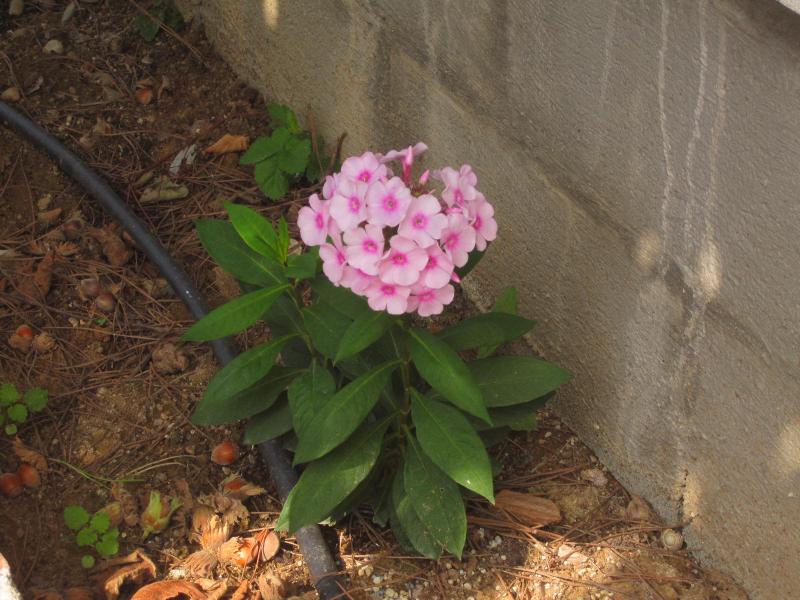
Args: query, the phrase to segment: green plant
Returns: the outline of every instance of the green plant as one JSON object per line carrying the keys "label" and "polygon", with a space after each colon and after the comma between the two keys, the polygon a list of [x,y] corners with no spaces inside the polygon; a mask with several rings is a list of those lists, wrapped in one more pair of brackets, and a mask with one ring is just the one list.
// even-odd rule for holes
{"label": "green plant", "polygon": [[331,165],[331,159],[324,156],[324,142],[321,137],[302,129],[294,112],[286,106],[272,103],[268,105],[268,111],[273,123],[278,125],[269,136],[256,138],[240,159],[240,164],[255,165],[254,174],[255,180],[264,194],[273,201],[279,200],[288,192],[290,183],[304,177],[311,182],[318,182]]}
{"label": "green plant", "polygon": [[152,7],[148,9],[146,13],[141,13],[134,19],[134,26],[143,39],[149,42],[154,41],[158,34],[162,23],[172,29],[177,31],[184,23],[183,18],[171,0],[157,0]]}
{"label": "green plant", "polygon": [[[72,505],[65,508],[63,514],[64,520],[67,526],[75,535],[76,544],[81,548],[92,547],[102,559],[116,555],[119,551],[119,528],[111,526],[111,520],[109,514],[101,510],[92,515],[83,507],[79,505]],[[87,569],[92,567],[96,561],[92,554],[87,554],[82,557],[82,565]]]}
{"label": "green plant", "polygon": [[[241,205],[227,204],[230,221],[202,220],[196,224],[202,244],[217,263],[240,281],[245,294],[211,312],[187,331],[184,340],[203,342],[240,332],[263,318],[270,327],[272,339],[247,350],[221,369],[209,384],[193,416],[194,423],[211,426],[248,419],[243,440],[250,445],[277,437],[294,452],[294,464],[304,467],[299,481],[284,505],[277,526],[291,532],[316,522],[335,521],[362,504],[371,506],[376,523],[391,524],[400,543],[434,559],[446,550],[461,557],[466,535],[466,517],[463,494],[476,494],[494,502],[493,475],[487,447],[512,431],[535,429],[535,412],[571,374],[536,357],[493,355],[500,346],[527,333],[535,323],[516,314],[516,292],[511,288],[502,294],[492,312],[472,317],[435,332],[423,320],[372,310],[365,300],[320,274],[316,250],[289,255],[289,240],[283,220],[277,230],[260,214]],[[464,278],[473,261],[458,272]]]}
{"label": "green plant", "polygon": [[0,425],[4,425],[4,430],[7,435],[15,435],[18,430],[18,425],[26,422],[30,414],[41,412],[46,406],[48,402],[48,391],[42,388],[34,388],[27,390],[22,395],[15,385],[3,382],[0,386]]}

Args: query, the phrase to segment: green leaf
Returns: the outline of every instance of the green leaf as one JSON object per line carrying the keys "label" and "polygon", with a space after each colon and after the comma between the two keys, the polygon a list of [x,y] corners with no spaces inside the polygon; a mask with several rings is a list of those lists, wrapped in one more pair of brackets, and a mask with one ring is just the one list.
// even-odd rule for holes
{"label": "green leaf", "polygon": [[437,333],[437,338],[446,342],[456,351],[461,351],[478,347],[484,345],[495,345],[504,343],[520,337],[534,327],[535,322],[520,316],[502,313],[484,313],[462,321]]}
{"label": "green leaf", "polygon": [[110,525],[110,518],[108,514],[104,512],[98,512],[93,515],[90,520],[89,527],[95,531],[100,534],[105,533],[108,529]]}
{"label": "green leaf", "polygon": [[243,295],[213,310],[190,328],[183,336],[184,341],[202,342],[220,338],[242,331],[262,318],[264,314],[278,297],[290,288],[289,284],[283,284],[278,286],[263,289]]}
{"label": "green leaf", "polygon": [[427,530],[442,546],[460,559],[466,539],[467,524],[465,508],[459,487],[429,459],[413,436],[407,436],[408,444],[405,455],[404,480],[405,490],[418,517]]}
{"label": "green leaf", "polygon": [[324,519],[368,476],[379,456],[385,431],[391,420],[385,419],[381,422],[363,425],[348,441],[324,457],[311,463],[303,472],[298,482],[287,499],[276,527],[293,533],[302,527],[316,523]]}
{"label": "green leaf", "polygon": [[453,407],[422,396],[415,389],[412,393],[412,417],[416,430],[417,437],[423,449],[433,462],[456,482],[494,502],[492,475],[488,455],[480,438],[465,416]]}
{"label": "green leaf", "polygon": [[485,254],[485,251],[479,251],[475,250],[469,253],[467,263],[462,267],[456,269],[457,276],[462,279],[468,275],[477,265],[482,259]]}
{"label": "green leaf", "polygon": [[281,216],[278,223],[277,240],[277,248],[279,253],[282,258],[282,262],[286,262],[290,241],[287,222],[283,216]]}
{"label": "green leaf", "polygon": [[286,271],[286,276],[299,280],[311,279],[316,276],[319,259],[318,250],[315,248],[303,254],[289,256]]}
{"label": "green leaf", "polygon": [[239,355],[219,371],[210,382],[192,418],[193,422],[197,424],[205,424],[204,418],[211,414],[218,418],[223,418],[226,410],[230,410],[230,414],[235,414],[236,408],[229,403],[235,395],[247,389],[270,372],[282,347],[294,335],[286,335],[255,347]]}
{"label": "green leaf", "polygon": [[[150,16],[153,12],[152,10],[147,14],[138,14],[134,21],[134,26],[142,38],[147,42],[151,42],[155,40],[160,28],[159,23]],[[162,10],[162,17],[163,15],[163,8]]]}
{"label": "green leaf", "polygon": [[270,103],[267,107],[268,114],[273,121],[278,124],[287,127],[291,133],[297,134],[301,132],[295,113],[287,106],[275,103]]}
{"label": "green leaf", "polygon": [[392,527],[403,546],[405,541],[409,542],[415,550],[425,557],[435,560],[439,558],[442,552],[442,547],[427,529],[417,514],[408,493],[406,491],[404,481],[404,470],[402,464],[395,477],[392,487],[392,506],[393,510]]}
{"label": "green leaf", "polygon": [[303,369],[275,366],[270,371],[268,375],[250,387],[229,398],[223,398],[219,403],[202,402],[197,408],[192,418],[193,422],[205,426],[221,425],[234,422],[251,416],[269,409],[276,401],[281,393],[285,391],[294,378],[302,373]]}
{"label": "green leaf", "polygon": [[232,224],[243,241],[256,252],[277,262],[281,261],[277,248],[277,235],[271,222],[261,214],[246,206],[226,202],[225,207]]}
{"label": "green leaf", "polygon": [[42,411],[46,406],[48,402],[48,390],[41,388],[34,388],[26,391],[24,395],[23,401],[31,411],[37,413]]}
{"label": "green leaf", "polygon": [[553,391],[571,379],[571,373],[551,363],[533,357],[523,356],[501,356],[475,360],[469,364],[469,368],[482,391],[487,407],[498,407],[524,403],[540,397]]}
{"label": "green leaf", "polygon": [[288,403],[286,399],[282,398],[269,409],[250,418],[245,428],[243,439],[243,443],[248,444],[258,444],[273,439],[291,431],[292,427],[292,414]]}
{"label": "green leaf", "polygon": [[[95,545],[95,549],[101,557],[106,558],[113,556],[119,552],[118,530],[116,529],[103,535],[99,541]],[[112,531],[117,533],[117,535],[113,535]]]}
{"label": "green leaf", "polygon": [[415,328],[409,330],[409,346],[413,362],[420,374],[431,387],[459,408],[489,423],[490,422],[482,394],[468,368],[452,348],[422,329]]}
{"label": "green leaf", "polygon": [[76,536],[76,542],[79,547],[84,547],[94,545],[98,538],[98,533],[93,528],[87,527],[80,530]]}
{"label": "green leaf", "polygon": [[303,318],[294,301],[287,295],[285,296],[280,296],[273,304],[264,316],[265,321],[269,324],[272,331],[281,334],[293,333],[302,334],[307,331],[303,322]]}
{"label": "green leaf", "polygon": [[280,169],[288,173],[295,174],[303,173],[307,167],[311,151],[311,140],[306,138],[291,137],[278,155],[278,165]]}
{"label": "green leaf", "polygon": [[290,131],[283,126],[274,130],[269,137],[260,137],[255,140],[241,157],[239,161],[240,164],[254,164],[259,163],[275,155],[282,150],[284,146],[291,136]]}
{"label": "green leaf", "polygon": [[18,428],[17,425],[13,424],[7,424],[4,430],[7,435],[12,436],[10,435],[14,435],[18,432]]}
{"label": "green leaf", "polygon": [[515,431],[531,431],[536,429],[537,425],[537,410],[541,408],[552,395],[547,395],[534,401],[516,405],[490,409],[490,413],[494,427],[501,427],[506,426]]}
{"label": "green leaf", "polygon": [[84,555],[81,559],[81,564],[84,569],[91,569],[95,564],[95,558],[90,555]]}
{"label": "green leaf", "polygon": [[0,406],[8,406],[19,400],[20,394],[16,386],[9,383],[0,384]]}
{"label": "green leaf", "polygon": [[258,254],[245,244],[231,223],[219,220],[208,219],[196,221],[196,225],[201,242],[211,257],[225,270],[244,282],[264,287],[270,287],[283,284],[287,281],[282,272],[282,267],[278,263]]}
{"label": "green leaf", "polygon": [[[517,289],[512,286],[504,289],[495,302],[492,311],[496,313],[517,314],[518,310],[517,306],[518,302],[517,295]],[[482,346],[478,350],[478,358],[484,358],[494,353],[500,344],[491,344]]]}
{"label": "green leaf", "polygon": [[71,530],[76,531],[78,530],[88,523],[89,523],[90,517],[89,513],[81,506],[77,505],[73,505],[65,508],[63,514],[64,520],[66,524]]}
{"label": "green leaf", "polygon": [[392,325],[394,321],[386,312],[371,311],[352,322],[341,337],[338,349],[335,358],[336,362],[354,355],[365,349],[382,337]]}
{"label": "green leaf", "polygon": [[310,363],[309,369],[292,382],[288,390],[288,399],[292,414],[294,428],[299,438],[307,437],[308,425],[313,422],[314,418],[330,400],[336,391],[336,387],[333,375],[315,360]]}
{"label": "green leaf", "polygon": [[343,314],[353,319],[357,319],[365,315],[374,312],[369,307],[365,299],[356,295],[347,288],[334,286],[323,274],[311,282],[311,286],[316,298],[320,299]]}
{"label": "green leaf", "polygon": [[311,336],[314,345],[326,358],[333,359],[337,354],[340,343],[351,322],[350,319],[326,303],[321,301],[302,309],[303,319],[307,329]]}
{"label": "green leaf", "polygon": [[27,420],[28,414],[28,408],[23,404],[14,404],[7,409],[7,415],[10,420],[19,423],[23,423]]}
{"label": "green leaf", "polygon": [[289,189],[289,180],[285,173],[280,170],[276,157],[272,157],[257,164],[254,171],[254,177],[262,192],[270,199],[274,201],[279,200],[285,196]]}
{"label": "green leaf", "polygon": [[323,456],[347,439],[358,427],[376,404],[392,372],[401,364],[398,359],[377,366],[348,384],[330,398],[328,402],[321,406],[308,422],[297,423],[299,442],[294,459],[295,465],[310,461]]}

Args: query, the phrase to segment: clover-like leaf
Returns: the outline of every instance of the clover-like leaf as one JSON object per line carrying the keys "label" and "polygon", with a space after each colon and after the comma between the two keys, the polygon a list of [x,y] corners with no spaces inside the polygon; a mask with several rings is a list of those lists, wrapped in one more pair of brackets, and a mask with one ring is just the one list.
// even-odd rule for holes
{"label": "clover-like leaf", "polygon": [[76,505],[72,505],[65,508],[63,514],[64,520],[67,526],[73,531],[77,531],[89,522],[90,518],[89,514],[82,506]]}
{"label": "clover-like leaf", "polygon": [[26,391],[23,398],[23,401],[32,412],[39,412],[44,409],[48,402],[48,393],[46,389],[40,388],[33,388]]}

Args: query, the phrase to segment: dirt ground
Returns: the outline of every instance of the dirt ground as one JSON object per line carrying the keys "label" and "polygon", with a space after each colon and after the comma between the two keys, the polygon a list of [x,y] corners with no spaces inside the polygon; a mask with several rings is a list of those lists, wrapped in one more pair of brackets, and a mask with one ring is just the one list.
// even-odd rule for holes
{"label": "dirt ground", "polygon": [[[17,582],[28,598],[91,597],[101,576],[80,566],[83,553],[61,517],[65,506],[79,504],[94,512],[120,496],[130,523],[121,525],[121,556],[138,550],[152,558],[156,572],[122,588],[126,598],[149,579],[202,579],[203,597],[218,597],[224,581],[230,598],[245,580],[253,582],[249,593],[239,588],[241,598],[315,597],[293,538],[282,539],[277,556],[263,563],[242,568],[223,561],[198,576],[182,560],[201,547],[192,535],[190,503],[214,503],[222,481],[233,472],[267,490],[244,501],[245,511],[234,518],[229,534],[268,532],[281,508],[255,449],[246,449],[230,468],[211,463],[210,450],[222,440],[239,438],[239,428],[199,429],[188,418],[216,366],[208,347],[178,342],[191,319],[154,268],[97,206],[45,156],[0,127],[0,383],[49,389],[50,404],[19,428],[19,441],[48,460],[41,486],[14,498],[0,498],[0,549],[8,559]],[[21,16],[0,15],[0,90],[14,105],[64,141],[105,178],[157,234],[215,306],[236,294],[236,285],[208,261],[193,231],[193,219],[223,216],[221,201],[235,200],[253,205],[273,219],[284,213],[291,219],[310,191],[296,188],[282,203],[266,202],[236,154],[211,155],[201,151],[226,133],[255,137],[269,128],[264,99],[235,78],[192,24],[147,43],[133,27],[138,5],[120,0],[67,2],[28,2]],[[536,494],[557,504],[560,519],[540,528],[477,500],[470,500],[468,546],[462,561],[447,557],[436,563],[402,553],[390,533],[374,526],[368,514],[356,514],[325,533],[335,549],[352,598],[488,599],[602,598],[739,599],[747,596],[723,575],[701,569],[684,549],[666,549],[661,538],[679,534],[679,524],[664,524],[640,501],[633,499],[566,427],[544,410],[537,433],[518,434],[493,450],[502,469],[497,488]],[[136,518],[152,491],[183,501],[164,532],[144,539]],[[195,144],[197,157],[168,177],[184,198],[145,200],[157,177],[167,175],[178,152]],[[0,432],[0,471],[14,472],[21,461],[12,448],[12,437]],[[32,327],[36,349],[23,350],[11,338],[20,324]],[[92,300],[92,284],[113,296],[113,307]],[[244,348],[267,333],[258,329],[237,339]],[[277,576],[263,594],[258,591],[259,575]],[[341,132],[325,132],[331,140]]]}

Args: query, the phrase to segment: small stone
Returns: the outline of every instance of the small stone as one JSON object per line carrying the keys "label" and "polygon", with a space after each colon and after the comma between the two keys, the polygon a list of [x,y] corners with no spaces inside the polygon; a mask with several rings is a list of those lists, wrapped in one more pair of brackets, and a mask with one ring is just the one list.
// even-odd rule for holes
{"label": "small stone", "polygon": [[62,26],[70,20],[74,14],[77,8],[77,3],[73,0],[66,6],[62,14],[61,21]]}
{"label": "small stone", "polygon": [[17,102],[20,100],[21,96],[20,90],[16,86],[12,86],[4,90],[0,95],[0,99],[7,102]]}
{"label": "small stone", "polygon": [[9,3],[8,15],[13,16],[19,16],[23,14],[24,8],[24,0],[11,0]]}
{"label": "small stone", "polygon": [[59,55],[63,54],[64,50],[63,44],[60,40],[56,39],[50,39],[44,46],[42,51],[46,54],[55,54]]}

